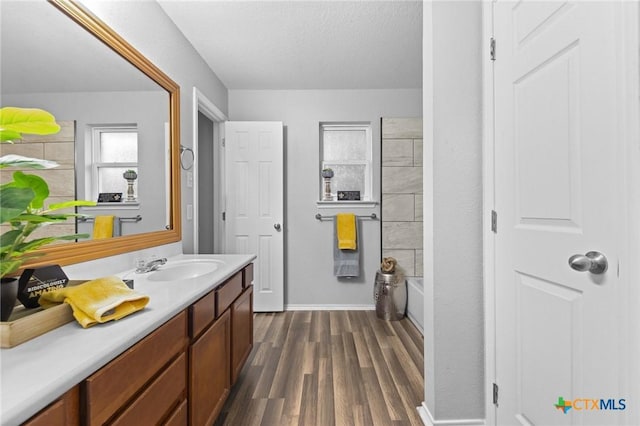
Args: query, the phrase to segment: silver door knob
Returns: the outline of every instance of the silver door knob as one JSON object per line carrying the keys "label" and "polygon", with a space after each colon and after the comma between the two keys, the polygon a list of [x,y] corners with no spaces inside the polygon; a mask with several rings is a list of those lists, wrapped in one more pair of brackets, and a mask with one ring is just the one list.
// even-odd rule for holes
{"label": "silver door knob", "polygon": [[275,223],[277,224],[274,224],[274,229],[279,232],[280,232],[281,228],[281,225],[279,223]]}
{"label": "silver door knob", "polygon": [[588,271],[593,274],[603,274],[608,269],[608,262],[605,255],[596,251],[591,251],[583,255],[577,254],[570,257],[568,262],[571,268],[577,271],[584,272]]}

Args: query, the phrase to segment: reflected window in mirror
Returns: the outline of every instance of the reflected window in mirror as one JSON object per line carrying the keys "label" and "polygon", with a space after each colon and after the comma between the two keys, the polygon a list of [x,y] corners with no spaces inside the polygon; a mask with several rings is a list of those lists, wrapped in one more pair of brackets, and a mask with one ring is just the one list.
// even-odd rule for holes
{"label": "reflected window in mirror", "polygon": [[128,200],[126,196],[128,188],[128,182],[123,176],[126,171],[133,170],[137,175],[138,169],[138,134],[137,127],[133,125],[127,126],[104,126],[92,128],[92,149],[93,155],[91,181],[91,191],[92,199],[100,202],[99,193],[118,193],[125,195],[120,201],[127,202],[134,202],[138,200]]}

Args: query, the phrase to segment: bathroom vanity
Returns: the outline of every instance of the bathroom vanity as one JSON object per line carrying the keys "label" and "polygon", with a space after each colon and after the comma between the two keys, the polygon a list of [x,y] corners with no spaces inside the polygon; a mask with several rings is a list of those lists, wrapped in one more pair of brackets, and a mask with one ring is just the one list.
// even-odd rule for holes
{"label": "bathroom vanity", "polygon": [[[150,301],[145,309],[120,320],[83,329],[75,321],[14,348],[0,350],[2,383],[0,422],[4,425],[143,424],[199,425],[212,424],[219,413],[251,350],[253,343],[253,255],[181,255],[169,259],[165,268],[158,271],[159,281],[153,281],[154,273],[134,274],[130,271],[118,275],[123,278],[134,278],[136,291],[149,295]],[[178,279],[172,276],[171,265],[180,265],[174,269],[201,262],[217,262],[214,271],[204,270],[194,278]]]}

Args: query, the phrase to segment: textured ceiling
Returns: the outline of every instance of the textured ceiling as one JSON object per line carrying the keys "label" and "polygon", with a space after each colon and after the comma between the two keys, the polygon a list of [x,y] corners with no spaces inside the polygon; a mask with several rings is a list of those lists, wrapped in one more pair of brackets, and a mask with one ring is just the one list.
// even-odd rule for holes
{"label": "textured ceiling", "polygon": [[380,89],[421,88],[422,72],[422,1],[211,1],[175,1],[159,0],[161,6],[216,74],[229,89]]}

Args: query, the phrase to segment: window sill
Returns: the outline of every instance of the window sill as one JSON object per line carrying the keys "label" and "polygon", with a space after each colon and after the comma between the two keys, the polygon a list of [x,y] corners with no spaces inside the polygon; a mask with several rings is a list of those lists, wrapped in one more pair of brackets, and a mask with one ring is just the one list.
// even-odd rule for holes
{"label": "window sill", "polygon": [[365,209],[375,208],[379,203],[376,201],[363,201],[352,200],[348,201],[317,201],[317,208],[332,208],[344,206],[348,206],[354,208],[361,208]]}
{"label": "window sill", "polygon": [[98,203],[94,206],[83,206],[82,209],[85,210],[140,210],[140,202],[111,202],[109,203]]}

